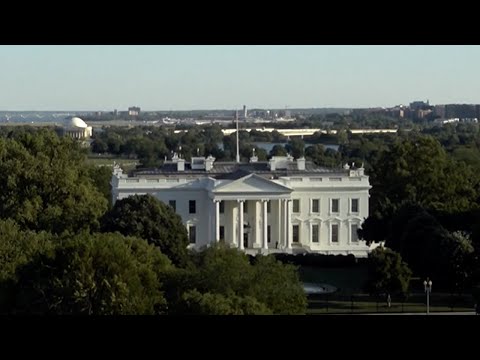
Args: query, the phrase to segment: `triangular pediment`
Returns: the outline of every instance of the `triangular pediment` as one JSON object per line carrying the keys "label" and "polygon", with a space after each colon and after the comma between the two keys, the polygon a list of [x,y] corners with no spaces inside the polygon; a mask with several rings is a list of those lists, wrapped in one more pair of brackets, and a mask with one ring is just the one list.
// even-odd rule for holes
{"label": "triangular pediment", "polygon": [[225,183],[220,185],[212,191],[217,194],[238,193],[263,193],[284,194],[288,194],[292,192],[291,188],[285,186],[263,178],[255,174],[250,174],[246,176],[231,182]]}

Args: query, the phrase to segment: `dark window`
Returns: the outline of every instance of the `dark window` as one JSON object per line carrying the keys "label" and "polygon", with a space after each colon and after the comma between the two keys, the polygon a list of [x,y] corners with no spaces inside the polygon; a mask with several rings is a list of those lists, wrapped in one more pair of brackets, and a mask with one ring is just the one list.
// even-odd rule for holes
{"label": "dark window", "polygon": [[295,213],[299,213],[300,211],[300,200],[298,199],[294,199],[293,202],[293,212]]}
{"label": "dark window", "polygon": [[332,224],[331,227],[331,241],[334,243],[338,243],[339,239],[338,234],[339,227],[338,229],[338,224]]}
{"label": "dark window", "polygon": [[319,199],[313,199],[312,202],[312,212],[314,213],[318,213],[319,211]]}
{"label": "dark window", "polygon": [[319,225],[312,225],[312,242],[317,243],[319,242]]}
{"label": "dark window", "polygon": [[351,202],[351,212],[353,213],[357,213],[358,211],[359,199],[352,199]]}
{"label": "dark window", "polygon": [[356,224],[352,224],[351,227],[351,241],[353,242],[357,242],[358,240],[358,235],[357,231],[358,229],[358,225]]}
{"label": "dark window", "polygon": [[225,203],[224,201],[220,201],[219,210],[220,213],[223,214],[225,210]]}
{"label": "dark window", "polygon": [[299,241],[299,225],[293,225],[293,241],[294,243],[298,243]]}
{"label": "dark window", "polygon": [[248,213],[248,201],[244,201],[243,210],[244,213]]}
{"label": "dark window", "polygon": [[225,240],[225,228],[224,226],[220,226],[219,231],[220,229],[220,239],[218,240]]}
{"label": "dark window", "polygon": [[267,201],[267,213],[271,213],[271,201]]}
{"label": "dark window", "polygon": [[332,205],[331,212],[334,213],[338,213],[339,211],[339,199],[332,199]]}
{"label": "dark window", "polygon": [[269,225],[267,225],[267,240],[269,244],[271,241],[271,226]]}
{"label": "dark window", "polygon": [[191,244],[195,243],[196,241],[196,226],[189,226],[189,240]]}
{"label": "dark window", "polygon": [[169,200],[169,206],[174,210],[172,211],[176,212],[176,200]]}
{"label": "dark window", "polygon": [[196,212],[196,201],[194,200],[190,200],[189,203],[189,213],[191,214],[195,214]]}

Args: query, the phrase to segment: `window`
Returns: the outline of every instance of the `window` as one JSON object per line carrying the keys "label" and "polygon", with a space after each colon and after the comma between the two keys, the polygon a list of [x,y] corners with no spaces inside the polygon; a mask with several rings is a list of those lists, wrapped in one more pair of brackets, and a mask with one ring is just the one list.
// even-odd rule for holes
{"label": "window", "polygon": [[269,225],[267,225],[267,240],[269,244],[271,241],[271,226]]}
{"label": "window", "polygon": [[243,206],[243,211],[245,214],[248,213],[248,201],[244,201]]}
{"label": "window", "polygon": [[338,229],[339,225],[337,224],[332,224],[331,227],[331,242],[334,243],[338,243],[339,239],[338,233],[339,227]]}
{"label": "window", "polygon": [[267,213],[271,213],[271,201],[267,201]]}
{"label": "window", "polygon": [[220,226],[219,230],[220,234],[219,235],[220,239],[218,240],[225,240],[225,228],[224,226]]}
{"label": "window", "polygon": [[354,213],[358,213],[359,203],[359,199],[352,199],[351,202],[351,212]]}
{"label": "window", "polygon": [[299,225],[293,225],[293,241],[294,243],[298,243],[299,241]]}
{"label": "window", "polygon": [[334,213],[338,213],[339,211],[339,199],[332,199],[331,202],[331,212]]}
{"label": "window", "polygon": [[222,215],[224,213],[225,209],[225,203],[224,201],[220,201],[219,207],[219,211]]}
{"label": "window", "polygon": [[351,227],[351,242],[358,242],[358,235],[357,231],[358,229],[358,225],[356,224],[352,224]]}
{"label": "window", "polygon": [[194,244],[196,241],[196,226],[189,225],[189,240],[191,244]]}
{"label": "window", "polygon": [[196,201],[194,200],[189,200],[189,213],[191,214],[195,214],[196,212]]}
{"label": "window", "polygon": [[299,213],[300,211],[300,200],[298,199],[294,199],[293,202],[293,212],[295,213]]}
{"label": "window", "polygon": [[169,200],[169,206],[174,210],[172,211],[176,212],[176,200]]}
{"label": "window", "polygon": [[319,213],[319,209],[320,205],[319,199],[313,199],[312,202],[312,213]]}
{"label": "window", "polygon": [[317,223],[316,225],[312,225],[312,233],[311,240],[312,242],[317,243],[319,242],[319,226]]}

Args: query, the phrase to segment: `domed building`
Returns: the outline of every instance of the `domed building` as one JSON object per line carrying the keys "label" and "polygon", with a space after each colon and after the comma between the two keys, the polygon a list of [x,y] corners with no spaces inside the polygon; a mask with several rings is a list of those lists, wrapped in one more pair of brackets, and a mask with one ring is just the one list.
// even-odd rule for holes
{"label": "domed building", "polygon": [[92,127],[87,125],[81,118],[77,117],[66,118],[63,128],[63,135],[69,136],[76,139],[86,139],[92,136]]}

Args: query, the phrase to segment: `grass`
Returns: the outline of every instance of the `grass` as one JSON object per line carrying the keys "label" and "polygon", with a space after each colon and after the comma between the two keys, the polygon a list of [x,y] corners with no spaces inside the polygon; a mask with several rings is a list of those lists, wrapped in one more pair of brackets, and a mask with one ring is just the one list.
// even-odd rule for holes
{"label": "grass", "polygon": [[348,293],[361,292],[368,277],[367,267],[363,266],[332,268],[325,268],[306,266],[301,266],[299,269],[299,273],[301,281],[305,282],[323,284],[321,283],[332,285],[337,287],[339,293]]}
{"label": "grass", "polygon": [[[423,313],[426,311],[426,304],[418,299],[407,300],[404,304],[398,301],[392,301],[390,308],[385,301],[376,301],[365,294],[364,299],[356,300],[351,301],[345,300],[327,300],[327,298],[321,299],[310,299],[308,307],[307,314],[313,315],[318,314],[330,314],[353,313],[416,313],[414,312]],[[430,312],[470,311],[473,311],[473,304],[467,302],[452,306],[446,303],[434,303],[430,305]]]}
{"label": "grass", "polygon": [[109,157],[89,156],[87,161],[97,166],[105,166],[112,167],[113,169],[113,165],[114,161],[120,165],[124,171],[129,171],[127,170],[133,169],[139,164],[138,160],[134,159],[122,158]]}
{"label": "grass", "polygon": [[[423,292],[412,293],[402,304],[402,299],[392,296],[391,306],[389,308],[384,297],[375,297],[363,293],[363,287],[368,277],[368,272],[366,266],[358,266],[339,268],[325,268],[306,266],[300,266],[299,271],[301,281],[312,283],[324,283],[337,287],[338,291],[332,294],[310,295],[308,299],[308,307],[307,314],[337,314],[360,313],[392,313],[411,312],[426,313],[426,298]],[[433,292],[430,297],[430,312],[473,311],[474,301],[470,295],[455,295]]]}

